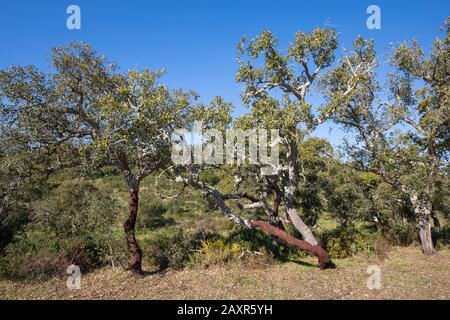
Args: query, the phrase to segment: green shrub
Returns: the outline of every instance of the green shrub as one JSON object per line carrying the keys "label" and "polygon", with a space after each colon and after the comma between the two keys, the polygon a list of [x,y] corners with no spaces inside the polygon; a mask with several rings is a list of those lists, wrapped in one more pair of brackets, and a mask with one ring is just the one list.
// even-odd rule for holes
{"label": "green shrub", "polygon": [[137,229],[153,229],[160,228],[165,226],[174,224],[175,222],[173,218],[167,218],[163,216],[167,212],[167,208],[162,203],[155,200],[150,201],[141,201],[142,204],[140,205],[139,212],[137,220]]}
{"label": "green shrub", "polygon": [[205,171],[200,174],[200,179],[205,182],[213,186],[217,185],[220,181],[220,177],[213,171]]}
{"label": "green shrub", "polygon": [[281,255],[282,245],[277,243],[267,234],[258,230],[242,229],[237,229],[229,235],[225,237],[217,233],[200,232],[196,236],[196,240],[195,253],[192,258],[190,264],[205,267],[213,265],[224,265],[230,263],[243,263],[248,267],[252,267],[271,262],[275,254]]}
{"label": "green shrub", "polygon": [[18,240],[7,247],[5,254],[0,260],[0,272],[3,277],[14,279],[43,279],[57,275],[64,275],[68,266],[72,264],[79,266],[82,272],[87,272],[102,264],[102,255],[97,244],[91,241],[87,240],[72,238],[61,239],[45,231],[34,230],[20,235]]}
{"label": "green shrub", "polygon": [[387,230],[384,230],[384,235],[389,242],[393,245],[398,246],[406,246],[410,245],[418,240],[418,236],[419,232],[417,226],[410,224],[394,224],[389,226]]}
{"label": "green shrub", "polygon": [[297,255],[300,251],[287,245],[282,241],[270,235],[265,232],[260,230],[250,229],[243,229],[239,228],[231,234],[228,238],[228,242],[234,242],[239,243],[244,246],[248,248],[251,252],[259,252],[263,253],[270,259],[274,258],[280,260],[285,261],[292,257]]}
{"label": "green shrub", "polygon": [[81,237],[94,233],[103,234],[109,231],[112,225],[117,219],[120,209],[117,202],[111,195],[112,191],[102,185],[97,185],[91,182],[83,180],[75,180],[62,183],[45,198],[35,203],[33,210],[34,225],[47,229],[62,237]]}
{"label": "green shrub", "polygon": [[269,238],[265,238],[263,233],[252,230],[246,232],[242,230],[225,237],[217,233],[191,230],[190,232],[184,232],[179,229],[166,228],[158,230],[152,233],[150,237],[145,239],[142,244],[144,257],[150,264],[158,266],[162,270],[169,268],[178,269],[188,266],[198,266],[207,267],[211,265],[222,265],[239,261],[249,264],[264,263],[268,262],[273,256],[272,252],[267,250],[265,245],[270,241],[269,247],[276,247]]}
{"label": "green shrub", "polygon": [[193,263],[197,265],[201,265],[207,267],[211,265],[222,265],[228,262],[236,261],[243,257],[245,253],[249,249],[237,243],[226,243],[223,239],[211,240],[206,239],[201,241],[199,248],[193,257]]}
{"label": "green shrub", "polygon": [[373,249],[376,254],[380,260],[382,260],[386,259],[392,247],[391,246],[390,242],[383,236],[379,236],[373,240]]}
{"label": "green shrub", "polygon": [[450,225],[447,224],[441,228],[440,232],[435,232],[437,231],[433,230],[433,238],[435,241],[435,245],[436,249],[440,250],[450,246]]}
{"label": "green shrub", "polygon": [[144,258],[152,264],[158,266],[162,270],[168,268],[179,269],[186,265],[192,254],[195,246],[195,242],[193,238],[189,236],[181,230],[172,231],[168,230],[160,230],[162,231],[152,233],[151,237],[145,240],[142,245]]}
{"label": "green shrub", "polygon": [[123,258],[125,247],[122,234],[115,231],[114,226],[118,215],[119,209],[115,201],[110,197],[111,191],[93,183],[82,180],[76,180],[63,183],[43,199],[34,204],[32,213],[33,223],[28,225],[25,232],[16,236],[13,242],[6,247],[0,262],[0,272],[4,277],[25,279],[44,278],[54,275],[64,274],[67,267],[72,264],[78,265],[82,272],[87,272],[97,267]]}
{"label": "green shrub", "polygon": [[352,256],[357,254],[361,252],[371,252],[373,249],[372,239],[371,239],[370,235],[366,234],[352,226],[345,227],[340,227],[328,232],[322,234],[321,238],[321,242],[332,258],[343,258]]}
{"label": "green shrub", "polygon": [[23,228],[29,221],[29,215],[28,210],[20,205],[16,205],[13,209],[3,213],[0,209],[0,254],[2,254],[4,249],[7,245],[13,241],[15,235],[20,232]]}

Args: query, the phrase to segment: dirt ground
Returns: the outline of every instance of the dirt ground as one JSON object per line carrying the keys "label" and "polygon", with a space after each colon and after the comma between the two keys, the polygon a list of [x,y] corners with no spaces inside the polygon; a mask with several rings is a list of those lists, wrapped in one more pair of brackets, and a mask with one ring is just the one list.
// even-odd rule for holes
{"label": "dirt ground", "polygon": [[[168,271],[164,273],[149,273],[141,277],[132,275],[120,269],[105,268],[82,276],[80,290],[69,290],[66,285],[66,278],[57,278],[44,282],[14,282],[0,279],[0,299],[7,299],[446,299],[450,299],[450,250],[445,249],[430,257],[424,257],[418,247],[408,248],[394,248],[383,262],[373,256],[360,256],[346,259],[336,260],[337,269],[321,271],[315,266],[317,260],[310,258],[284,263],[250,267],[242,265],[217,266],[206,269],[187,269],[179,271]],[[378,266],[381,271],[381,288],[369,290],[366,282],[370,276],[367,272],[367,268],[372,265]]]}

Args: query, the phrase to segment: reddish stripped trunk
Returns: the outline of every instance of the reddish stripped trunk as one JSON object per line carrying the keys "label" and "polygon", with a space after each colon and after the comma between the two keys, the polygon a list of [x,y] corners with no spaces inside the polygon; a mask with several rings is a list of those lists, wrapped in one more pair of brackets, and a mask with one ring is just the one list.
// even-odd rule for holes
{"label": "reddish stripped trunk", "polygon": [[133,272],[138,274],[142,274],[142,269],[141,265],[142,257],[142,252],[136,239],[135,234],[135,227],[138,210],[138,190],[131,190],[130,193],[130,200],[129,215],[127,219],[124,224],[124,228],[127,244],[131,254],[131,258],[127,269]]}
{"label": "reddish stripped trunk", "polygon": [[273,235],[283,240],[287,243],[294,246],[311,253],[317,256],[319,264],[320,269],[333,268],[334,264],[327,253],[323,248],[318,245],[313,245],[305,241],[297,239],[290,235],[284,231],[271,225],[268,222],[252,220],[250,226],[260,228],[272,235]]}

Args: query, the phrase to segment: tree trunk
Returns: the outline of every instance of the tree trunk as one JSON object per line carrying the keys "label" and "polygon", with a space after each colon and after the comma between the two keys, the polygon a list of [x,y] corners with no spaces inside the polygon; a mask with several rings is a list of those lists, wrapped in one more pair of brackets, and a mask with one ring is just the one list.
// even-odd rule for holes
{"label": "tree trunk", "polygon": [[335,267],[328,254],[323,248],[318,245],[313,245],[305,241],[300,240],[293,237],[284,231],[271,225],[268,223],[263,221],[251,220],[251,227],[256,228],[256,227],[262,229],[270,234],[279,238],[283,240],[287,243],[294,246],[311,253],[315,255],[318,259],[320,269],[322,270],[327,268],[331,268]]}
{"label": "tree trunk", "polygon": [[319,245],[312,231],[301,219],[295,206],[295,193],[297,189],[298,185],[298,165],[297,161],[298,155],[298,147],[296,141],[291,141],[289,145],[289,149],[287,158],[288,162],[288,182],[285,188],[285,193],[284,200],[286,213],[288,217],[294,226],[302,235],[304,240],[314,246]]}
{"label": "tree trunk", "polygon": [[412,201],[414,205],[414,209],[419,221],[419,232],[422,250],[425,255],[430,255],[436,252],[434,247],[432,239],[431,226],[430,220],[432,213],[432,202],[425,200],[421,201],[416,198],[415,197]]}
{"label": "tree trunk", "polygon": [[298,214],[297,210],[287,201],[286,204],[286,211],[287,215],[294,226],[301,234],[304,240],[310,244],[314,246],[318,246],[318,242],[315,237],[312,231],[302,220]]}
{"label": "tree trunk", "polygon": [[128,248],[131,254],[131,258],[127,269],[137,274],[142,274],[142,269],[141,265],[142,259],[142,252],[140,247],[135,236],[135,227],[138,210],[138,190],[131,190],[130,193],[130,200],[129,215],[127,219],[124,224],[124,229]]}
{"label": "tree trunk", "polygon": [[375,227],[376,227],[376,230],[379,234],[381,231],[381,222],[379,217],[378,214],[374,214],[373,218]]}

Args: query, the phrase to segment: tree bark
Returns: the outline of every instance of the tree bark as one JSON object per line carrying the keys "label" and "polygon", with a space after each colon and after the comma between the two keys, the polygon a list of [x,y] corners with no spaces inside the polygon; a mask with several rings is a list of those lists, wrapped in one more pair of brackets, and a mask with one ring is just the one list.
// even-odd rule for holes
{"label": "tree bark", "polygon": [[142,274],[142,268],[141,264],[142,260],[142,251],[135,236],[135,228],[138,210],[138,190],[130,190],[130,201],[129,214],[127,219],[124,224],[124,229],[128,248],[131,254],[130,262],[129,262],[127,270],[129,270],[137,274]]}
{"label": "tree bark", "polygon": [[430,220],[432,215],[432,202],[425,200],[418,200],[417,197],[413,197],[411,200],[414,206],[414,209],[419,221],[419,233],[421,244],[422,251],[426,255],[430,255],[436,252],[433,243],[432,239],[431,226]]}
{"label": "tree bark", "polygon": [[296,209],[287,201],[286,204],[286,212],[290,220],[294,226],[301,234],[304,240],[310,244],[314,246],[318,246],[318,242],[314,235],[312,231],[303,221],[300,217]]}
{"label": "tree bark", "polygon": [[259,228],[267,232],[272,235],[277,237],[283,240],[290,245],[295,246],[301,249],[314,254],[318,258],[319,266],[321,270],[329,268],[334,268],[335,266],[327,253],[323,248],[318,245],[313,245],[305,241],[300,240],[295,238],[284,231],[271,225],[267,222],[255,220],[250,220],[251,227],[255,228]]}
{"label": "tree bark", "polygon": [[314,246],[318,246],[318,242],[315,237],[312,231],[303,221],[300,217],[296,208],[295,207],[295,192],[298,186],[298,167],[297,163],[298,153],[298,147],[296,142],[292,141],[289,145],[289,149],[287,158],[288,162],[288,182],[285,191],[284,200],[286,213],[288,217],[294,226],[302,235],[304,240]]}

